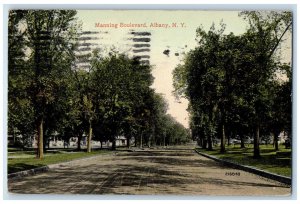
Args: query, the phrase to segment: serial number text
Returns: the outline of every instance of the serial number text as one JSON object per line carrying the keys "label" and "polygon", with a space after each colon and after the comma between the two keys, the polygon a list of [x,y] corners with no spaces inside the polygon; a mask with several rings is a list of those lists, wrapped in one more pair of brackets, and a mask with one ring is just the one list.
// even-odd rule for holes
{"label": "serial number text", "polygon": [[227,172],[226,171],[225,176],[240,176],[240,172]]}

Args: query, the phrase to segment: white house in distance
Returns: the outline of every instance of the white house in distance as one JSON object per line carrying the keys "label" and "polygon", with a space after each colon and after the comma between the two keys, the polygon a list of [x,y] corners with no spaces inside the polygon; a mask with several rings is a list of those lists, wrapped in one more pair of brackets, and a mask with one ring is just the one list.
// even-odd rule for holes
{"label": "white house in distance", "polygon": [[[51,148],[68,148],[73,149],[77,148],[78,141],[78,137],[71,137],[67,143],[64,139],[57,134],[52,134],[54,135],[50,138],[49,138],[47,142],[46,147]],[[23,139],[22,135],[16,135],[15,137],[12,135],[8,135],[8,145],[20,144],[21,145],[25,147],[32,148],[37,148],[38,141],[37,140],[37,136],[35,135],[31,137],[29,137],[25,142]],[[119,147],[123,147],[127,146],[127,139],[123,136],[117,136],[116,141],[116,146]],[[81,146],[83,149],[87,147],[87,137],[88,136],[84,135],[81,141]],[[92,139],[92,148],[101,148],[101,144],[100,141],[93,141]],[[105,141],[101,143],[103,148],[108,148],[112,146],[112,142],[108,141]]]}

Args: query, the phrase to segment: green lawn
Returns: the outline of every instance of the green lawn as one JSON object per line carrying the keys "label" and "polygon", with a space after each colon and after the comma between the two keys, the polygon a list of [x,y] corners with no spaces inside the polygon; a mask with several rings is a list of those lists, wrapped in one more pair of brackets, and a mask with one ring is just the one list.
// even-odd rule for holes
{"label": "green lawn", "polygon": [[291,149],[286,149],[281,144],[278,152],[274,151],[274,147],[271,145],[260,145],[261,159],[253,159],[253,145],[247,145],[246,148],[242,149],[237,145],[226,146],[226,153],[222,154],[220,152],[220,147],[214,147],[214,151],[209,151],[198,148],[196,149],[202,152],[225,160],[234,162],[240,164],[251,166],[270,172],[286,176],[291,176]]}
{"label": "green lawn", "polygon": [[44,159],[40,160],[40,159],[35,158],[34,153],[35,155],[34,151],[24,151],[26,152],[18,151],[13,153],[9,149],[8,156],[13,156],[18,158],[8,158],[8,173],[12,173],[16,172],[30,169],[57,163],[70,161],[76,159],[93,156],[101,154],[108,154],[113,153],[113,151],[105,150],[97,150],[90,152],[92,153],[80,152],[70,152],[58,151],[46,153]]}

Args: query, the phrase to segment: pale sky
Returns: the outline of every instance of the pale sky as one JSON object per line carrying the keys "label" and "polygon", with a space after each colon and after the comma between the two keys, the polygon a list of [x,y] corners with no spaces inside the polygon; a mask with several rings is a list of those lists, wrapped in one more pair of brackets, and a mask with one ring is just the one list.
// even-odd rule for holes
{"label": "pale sky", "polygon": [[[98,31],[102,33],[98,43],[106,48],[115,47],[121,51],[128,51],[131,47],[132,41],[126,39],[132,37],[127,33],[132,29],[136,31],[151,31],[151,41],[150,64],[154,66],[152,73],[155,78],[153,86],[157,93],[163,93],[169,104],[169,108],[168,112],[178,121],[188,128],[188,112],[186,111],[188,104],[187,100],[181,99],[179,104],[175,99],[172,93],[173,88],[172,83],[172,70],[179,64],[183,57],[182,52],[186,52],[195,47],[196,43],[195,39],[196,35],[196,30],[201,24],[205,30],[209,29],[214,21],[216,28],[219,28],[219,24],[222,19],[226,26],[225,34],[232,32],[237,35],[245,31],[247,24],[242,18],[238,17],[238,11],[190,11],[156,10],[133,10],[129,11],[121,10],[117,11],[103,10],[78,10],[78,20],[82,21],[82,29],[85,31]],[[142,24],[146,23],[147,28],[133,28],[96,27],[95,23],[106,24],[118,24],[123,23]],[[166,28],[156,27],[150,27],[151,23],[167,24],[171,27]],[[167,49],[171,50],[169,56],[162,53]],[[172,27],[172,23],[177,23],[177,28]],[[175,56],[175,53],[179,53],[179,56]]]}

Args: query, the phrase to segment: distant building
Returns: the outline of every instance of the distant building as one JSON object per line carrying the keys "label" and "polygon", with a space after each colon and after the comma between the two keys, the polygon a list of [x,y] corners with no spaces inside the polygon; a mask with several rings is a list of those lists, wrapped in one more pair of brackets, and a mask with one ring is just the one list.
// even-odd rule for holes
{"label": "distant building", "polygon": [[[46,146],[48,148],[69,148],[73,149],[77,148],[78,144],[78,138],[76,137],[72,137],[67,141],[64,140],[61,136],[57,134],[53,134],[53,135],[48,138],[47,137]],[[26,141],[23,140],[22,135],[16,135],[15,138],[11,135],[8,135],[8,144],[9,146],[16,145],[21,147],[22,146],[26,148],[37,148],[38,141],[37,140],[37,135],[31,136],[33,137],[28,137]],[[125,136],[117,136],[116,141],[116,146],[119,147],[127,146],[127,140]],[[87,136],[83,135],[81,142],[81,146],[83,149],[87,147]],[[92,148],[100,148],[101,146],[101,145],[100,141],[98,141],[92,140]],[[103,147],[107,147],[108,148],[112,146],[112,142],[108,140],[107,141],[103,141],[102,144]]]}

